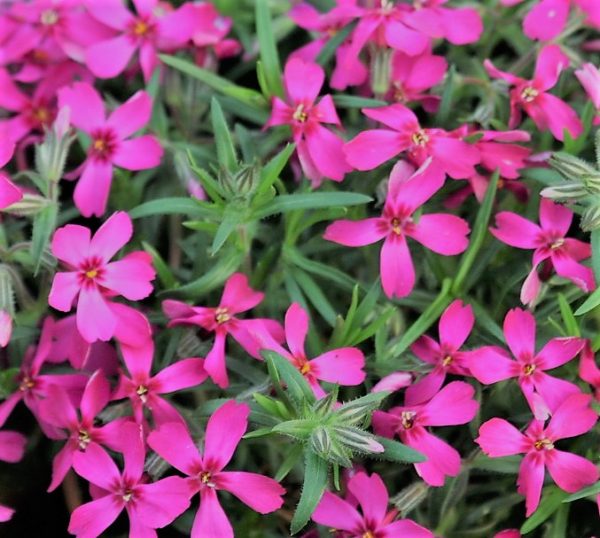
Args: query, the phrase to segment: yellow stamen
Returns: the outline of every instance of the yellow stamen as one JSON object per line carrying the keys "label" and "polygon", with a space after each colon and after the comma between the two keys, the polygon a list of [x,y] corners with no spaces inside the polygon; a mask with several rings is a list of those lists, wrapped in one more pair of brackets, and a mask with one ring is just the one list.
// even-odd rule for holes
{"label": "yellow stamen", "polygon": [[24,377],[19,386],[19,391],[20,389],[23,393],[24,392],[34,387],[34,383],[32,379],[26,376],[27,377]]}
{"label": "yellow stamen", "polygon": [[557,249],[563,246],[565,242],[565,239],[563,238],[559,238],[550,245],[550,248],[553,250]]}
{"label": "yellow stamen", "polygon": [[395,234],[400,235],[402,234],[402,230],[401,223],[399,219],[394,217],[393,219],[392,217],[391,224],[392,230]]}
{"label": "yellow stamen", "polygon": [[303,376],[304,375],[308,374],[311,370],[311,366],[309,362],[305,362],[300,368],[300,372]]}
{"label": "yellow stamen", "polygon": [[534,443],[534,446],[536,450],[540,450],[544,449],[546,450],[550,450],[554,449],[554,445],[553,444],[549,439],[545,438],[539,440]]}
{"label": "yellow stamen", "polygon": [[293,119],[302,123],[306,122],[308,118],[308,116],[307,112],[305,112],[303,103],[302,105],[301,103],[296,109],[293,115]]}
{"label": "yellow stamen", "polygon": [[36,120],[40,122],[41,123],[45,123],[49,121],[50,117],[49,110],[44,107],[40,107],[36,109],[35,109],[33,114]]}
{"label": "yellow stamen", "polygon": [[220,307],[216,309],[215,314],[215,319],[218,324],[221,324],[226,322],[230,320],[231,318],[227,308]]}
{"label": "yellow stamen", "polygon": [[85,276],[90,279],[94,279],[98,274],[98,271],[95,269],[91,269],[93,270],[86,271]]}
{"label": "yellow stamen", "polygon": [[43,25],[50,26],[55,24],[59,21],[59,16],[58,12],[52,9],[49,9],[42,12],[40,16],[40,21]]}
{"label": "yellow stamen", "polygon": [[141,385],[137,387],[136,392],[140,399],[145,404],[147,400],[148,388],[142,385]]}
{"label": "yellow stamen", "polygon": [[106,142],[102,139],[95,139],[93,145],[94,150],[99,151],[97,152],[102,152],[106,150]]}
{"label": "yellow stamen", "polygon": [[423,130],[419,130],[413,134],[411,138],[414,145],[418,146],[423,147],[430,141],[429,136]]}
{"label": "yellow stamen", "polygon": [[375,538],[373,533],[370,531],[366,531],[362,536],[362,538]]}
{"label": "yellow stamen", "polygon": [[401,419],[403,428],[406,429],[410,429],[413,427],[414,423],[414,419],[416,415],[416,413],[412,411],[403,411],[401,414]]}
{"label": "yellow stamen", "polygon": [[526,364],[523,368],[523,373],[525,376],[529,376],[530,375],[535,371],[536,367],[534,364]]}
{"label": "yellow stamen", "polygon": [[446,355],[442,361],[442,365],[445,367],[451,364],[453,360],[452,356],[450,355]]}
{"label": "yellow stamen", "polygon": [[133,496],[133,492],[129,490],[127,490],[122,496],[122,498],[126,503],[130,501],[131,500]]}
{"label": "yellow stamen", "polygon": [[89,433],[85,430],[79,430],[78,435],[78,445],[81,450],[85,450],[90,442],[91,442],[91,439]]}
{"label": "yellow stamen", "polygon": [[521,99],[526,102],[528,103],[533,101],[538,97],[539,93],[539,91],[534,88],[529,86],[524,89],[521,94]]}
{"label": "yellow stamen", "polygon": [[149,27],[147,23],[141,20],[137,20],[139,21],[136,21],[133,28],[133,32],[135,36],[141,37],[147,34],[149,29]]}

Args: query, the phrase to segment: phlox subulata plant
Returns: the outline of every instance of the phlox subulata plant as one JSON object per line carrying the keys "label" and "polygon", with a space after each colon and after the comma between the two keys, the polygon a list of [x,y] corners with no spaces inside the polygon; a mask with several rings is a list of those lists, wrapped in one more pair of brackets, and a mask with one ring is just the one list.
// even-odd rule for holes
{"label": "phlox subulata plant", "polygon": [[271,538],[287,536],[353,538],[593,538],[600,530],[599,336],[600,280],[600,3],[595,0],[8,0],[0,3],[0,530],[1,536]]}

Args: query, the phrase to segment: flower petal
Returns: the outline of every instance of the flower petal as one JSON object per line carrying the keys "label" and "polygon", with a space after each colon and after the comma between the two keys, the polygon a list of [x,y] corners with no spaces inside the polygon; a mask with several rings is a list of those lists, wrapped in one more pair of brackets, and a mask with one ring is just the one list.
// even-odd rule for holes
{"label": "flower petal", "polygon": [[249,406],[245,404],[238,404],[231,399],[213,413],[209,420],[206,428],[204,458],[205,462],[212,462],[218,469],[222,469],[230,460],[236,448],[247,429],[248,425],[248,417],[250,410]]}
{"label": "flower petal", "polygon": [[270,513],[278,509],[283,505],[283,501],[282,497],[285,493],[285,489],[276,481],[271,478],[259,474],[248,472],[222,472],[218,474],[217,482],[219,489],[223,489],[233,494],[245,504],[257,512],[263,514]]}
{"label": "flower petal", "polygon": [[164,152],[162,147],[154,135],[144,135],[136,138],[120,142],[112,160],[116,165],[129,170],[144,170],[156,167],[160,164]]}

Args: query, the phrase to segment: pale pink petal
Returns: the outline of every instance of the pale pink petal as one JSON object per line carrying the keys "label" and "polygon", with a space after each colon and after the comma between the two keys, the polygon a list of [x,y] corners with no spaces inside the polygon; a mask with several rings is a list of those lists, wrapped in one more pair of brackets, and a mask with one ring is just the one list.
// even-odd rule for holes
{"label": "pale pink petal", "polygon": [[325,491],[317,507],[311,517],[313,521],[321,525],[340,530],[351,531],[361,529],[363,519],[354,507],[350,503],[328,491]]}
{"label": "pale pink petal", "polygon": [[229,384],[226,366],[225,349],[225,345],[227,333],[223,331],[216,331],[215,336],[215,340],[213,346],[207,355],[204,362],[204,367],[206,371],[215,384],[222,388],[226,388]]}
{"label": "pale pink petal", "polygon": [[107,304],[105,299],[96,287],[83,288],[80,293],[77,308],[77,328],[83,338],[87,341],[91,343],[97,340],[108,341],[114,334],[117,320]]}
{"label": "pale pink petal", "polygon": [[476,172],[475,167],[480,161],[480,154],[476,147],[461,140],[455,138],[444,136],[436,136],[431,138],[430,146],[431,148],[431,154],[448,175],[455,179],[465,179],[473,176]]}
{"label": "pale pink petal", "polygon": [[446,9],[440,8],[438,9],[442,14],[442,19],[444,24],[445,36],[448,41],[455,45],[463,45],[477,42],[483,31],[483,22],[479,13],[476,9],[468,8]]}
{"label": "pale pink petal", "polygon": [[555,439],[561,439],[579,436],[587,432],[593,428],[598,419],[597,415],[590,405],[592,399],[590,395],[580,393],[572,396],[565,400],[555,411],[546,429],[546,434]]}
{"label": "pale pink petal", "polygon": [[578,338],[569,337],[565,338],[556,338],[552,339],[541,349],[536,358],[539,366],[544,369],[551,369],[559,367],[572,359],[581,351],[585,343],[584,339]]}
{"label": "pale pink petal", "polygon": [[90,248],[90,254],[99,257],[106,263],[130,240],[133,234],[133,227],[131,219],[127,213],[123,211],[117,211],[110,216],[95,233],[91,241]]}
{"label": "pale pink petal", "polygon": [[233,494],[245,504],[258,513],[265,514],[272,512],[278,509],[283,505],[283,501],[282,497],[285,493],[285,489],[276,481],[271,478],[254,473],[246,472],[223,472],[218,474],[217,483],[219,489],[223,489]]}
{"label": "pale pink petal", "polygon": [[386,207],[389,203],[393,207],[402,207],[411,211],[415,211],[434,195],[443,186],[445,179],[445,175],[443,169],[431,159],[429,159],[415,172],[411,176],[407,176],[411,168],[407,163],[400,161],[395,165],[390,176],[389,189],[389,193],[386,202]]}
{"label": "pale pink petal", "polygon": [[352,477],[347,484],[348,490],[358,502],[362,510],[363,517],[369,521],[378,522],[383,521],[387,511],[389,498],[386,487],[381,478],[378,474],[374,473],[370,476],[363,472],[359,472]]}
{"label": "pale pink petal", "polygon": [[315,376],[320,380],[332,383],[352,386],[360,384],[364,381],[366,375],[363,370],[365,363],[365,359],[363,353],[359,349],[347,347],[326,352],[309,362],[311,369],[314,369]]}
{"label": "pale pink petal", "polygon": [[80,407],[82,419],[92,421],[100,411],[102,411],[109,401],[111,389],[107,380],[101,371],[96,371],[88,381],[81,400]]}
{"label": "pale pink petal", "polygon": [[350,166],[358,170],[371,170],[402,152],[408,147],[408,143],[402,139],[401,135],[395,131],[378,129],[372,130],[364,131],[346,144],[343,151]]}
{"label": "pale pink petal", "polygon": [[161,528],[169,524],[190,506],[190,488],[188,483],[185,479],[175,476],[170,476],[153,483],[139,485],[136,489],[137,501],[132,507],[130,514],[131,519],[135,518],[150,528]]}
{"label": "pale pink petal", "polygon": [[341,122],[337,113],[332,96],[328,94],[321,98],[317,105],[315,105],[312,111],[313,116],[321,123],[325,123],[334,124],[340,127]]}
{"label": "pale pink petal", "polygon": [[118,486],[120,479],[120,474],[115,463],[103,448],[99,445],[95,443],[91,443],[84,452],[75,452],[73,459],[73,466],[76,472],[83,478],[107,491],[112,491]]}
{"label": "pale pink petal", "polygon": [[189,388],[199,385],[207,378],[207,374],[204,368],[204,360],[197,358],[183,359],[163,369],[154,377],[152,381],[156,388],[154,389],[159,393],[167,393]]}
{"label": "pale pink petal", "polygon": [[112,160],[114,164],[123,168],[130,170],[143,170],[157,167],[160,163],[164,152],[162,147],[154,135],[144,135],[137,138],[120,142]]}
{"label": "pale pink petal", "polygon": [[128,137],[146,125],[150,119],[152,108],[152,98],[144,91],[138,91],[123,104],[116,109],[109,117],[107,121],[107,125],[111,126],[119,135],[123,139]]}
{"label": "pale pink petal", "polygon": [[402,104],[394,104],[386,107],[370,108],[362,109],[363,114],[369,118],[379,122],[388,127],[406,135],[410,135],[415,131],[420,129],[418,118],[412,110]]}
{"label": "pale pink petal", "polygon": [[139,347],[127,346],[122,346],[121,349],[124,361],[130,374],[134,377],[142,379],[148,378],[151,370],[152,361],[154,353],[154,344],[152,339],[149,339],[145,345]]}
{"label": "pale pink petal", "polygon": [[411,345],[411,351],[421,360],[430,364],[437,364],[439,358],[441,353],[440,345],[437,342],[427,335],[422,335],[415,343]]}
{"label": "pale pink petal", "polygon": [[147,441],[149,446],[153,450],[174,467],[186,475],[194,475],[201,467],[202,461],[199,452],[186,427],[181,423],[175,422],[162,425],[148,435]]}
{"label": "pale pink petal", "polygon": [[305,134],[305,142],[312,161],[319,172],[322,176],[337,181],[342,181],[346,173],[350,172],[353,168],[346,161],[344,150],[344,141],[338,136],[331,131],[318,124]]}
{"label": "pale pink petal", "polygon": [[308,331],[309,321],[307,312],[297,303],[293,303],[288,309],[285,316],[285,329],[287,344],[293,356],[300,357],[305,357],[304,344]]}
{"label": "pale pink petal", "polygon": [[15,185],[10,180],[4,173],[0,173],[0,209],[4,209],[21,200],[23,196],[22,191]]}
{"label": "pale pink petal", "polygon": [[415,468],[417,472],[426,483],[432,486],[443,486],[446,476],[457,476],[460,471],[461,461],[460,454],[452,447],[437,437],[431,434],[424,429],[420,429],[418,433],[414,432],[406,441],[408,445],[423,453],[427,457],[427,461],[415,464]]}
{"label": "pale pink petal", "polygon": [[248,277],[241,273],[235,273],[230,276],[225,284],[222,296],[220,303],[220,307],[227,308],[230,313],[240,313],[251,309],[257,306],[264,298],[264,293],[257,291],[250,287]]}
{"label": "pale pink petal", "polygon": [[284,70],[284,78],[286,93],[294,104],[303,104],[306,106],[312,104],[318,96],[324,81],[325,75],[324,71],[318,64],[302,60],[298,58],[292,58],[286,64]]}
{"label": "pale pink petal", "polygon": [[488,59],[486,59],[483,64],[490,77],[504,80],[510,84],[513,85],[519,84],[523,79],[522,79],[511,73],[506,72],[502,71],[495,67],[493,63]]}
{"label": "pale pink petal", "polygon": [[[564,130],[568,131],[572,138],[578,138],[583,132],[583,125],[576,112],[572,107],[562,100],[551,94],[542,92],[534,102],[535,108],[542,112],[547,122],[547,127],[558,141],[563,141],[564,135]],[[528,106],[526,110],[531,116],[531,111]]]}
{"label": "pale pink petal", "polygon": [[48,304],[59,311],[67,312],[71,310],[74,300],[80,290],[79,275],[75,272],[60,272],[55,274],[54,278],[48,299]]}
{"label": "pale pink petal", "polygon": [[90,84],[86,82],[76,82],[70,87],[63,87],[58,92],[58,108],[69,107],[70,111],[69,121],[76,127],[87,133],[91,133],[96,128],[103,126],[105,121],[105,108],[103,100],[97,90]]}
{"label": "pale pink petal", "polygon": [[596,288],[593,271],[590,267],[584,266],[576,261],[566,253],[557,250],[552,253],[551,259],[557,274],[571,281],[586,292],[589,292]]}
{"label": "pale pink petal", "polygon": [[545,460],[549,472],[553,479],[560,488],[570,493],[573,493],[584,487],[594,483],[599,479],[600,474],[596,466],[590,461],[580,456],[555,449],[550,451]]}
{"label": "pale pink petal", "polygon": [[21,460],[23,456],[27,442],[27,438],[23,434],[13,431],[0,431],[0,461],[15,463]]}
{"label": "pale pink petal", "polygon": [[493,346],[485,346],[470,352],[469,364],[469,368],[473,376],[482,383],[487,384],[492,384],[518,375],[518,364],[509,358],[504,350]]}
{"label": "pale pink petal", "polygon": [[203,488],[201,491],[200,507],[195,517],[191,533],[191,538],[204,538],[211,536],[222,538],[233,538],[234,534],[230,523],[217,498],[216,491],[212,488]]}
{"label": "pale pink petal", "polygon": [[479,406],[478,402],[474,398],[475,391],[471,385],[465,382],[459,381],[455,381],[447,385],[426,404],[423,407],[419,414],[421,423],[430,426],[440,426],[464,424],[471,421],[476,414]]}
{"label": "pale pink petal", "polygon": [[414,288],[415,278],[415,272],[410,252],[405,237],[392,234],[386,238],[383,244],[380,255],[380,270],[382,286],[386,296],[390,298],[395,297],[401,298],[410,294]]}
{"label": "pale pink petal", "polygon": [[29,103],[29,99],[27,95],[19,89],[8,72],[4,68],[0,68],[0,106],[5,109],[15,112],[21,111],[27,107]]}
{"label": "pale pink petal", "polygon": [[204,456],[205,463],[210,461],[221,470],[229,462],[235,450],[246,430],[248,426],[248,418],[250,410],[248,404],[238,404],[231,399],[215,411],[209,420],[206,429]]}
{"label": "pale pink petal", "polygon": [[10,520],[14,514],[15,511],[12,509],[3,505],[0,505],[0,522],[6,522]]}
{"label": "pale pink petal", "polygon": [[105,162],[94,160],[87,160],[84,166],[82,174],[75,188],[74,195],[74,200],[77,207],[84,217],[102,216],[105,212],[111,185],[112,177],[112,164],[109,162]]}
{"label": "pale pink petal", "polygon": [[113,29],[120,30],[124,30],[129,22],[133,21],[133,16],[126,8],[122,0],[103,0],[100,5],[96,0],[85,0],[85,5],[90,14],[99,21]]}
{"label": "pale pink petal", "polygon": [[535,319],[530,312],[517,308],[510,310],[505,317],[503,327],[506,342],[512,353],[517,359],[521,357],[533,357],[535,354],[535,347],[536,325]]}
{"label": "pale pink petal", "polygon": [[76,535],[79,538],[94,538],[100,536],[117,518],[123,508],[124,503],[118,501],[116,495],[110,494],[96,500],[82,505],[76,508],[71,515],[68,529],[69,533]]}
{"label": "pale pink petal", "polygon": [[[422,91],[430,88],[441,82],[447,70],[447,63],[444,57],[425,54],[416,59],[405,79],[405,83],[407,87],[418,91]],[[404,56],[400,54],[396,54],[393,61],[396,67],[400,64]]]}
{"label": "pale pink petal", "polygon": [[127,35],[122,35],[111,39],[97,43],[89,47],[86,51],[86,63],[92,73],[98,77],[103,78],[113,78],[123,72],[137,48],[135,42]]}
{"label": "pale pink petal", "polygon": [[526,497],[526,517],[529,517],[537,508],[539,504],[544,477],[544,461],[536,454],[529,454],[522,460],[517,481],[518,488],[518,492]]}
{"label": "pale pink petal", "polygon": [[435,538],[432,532],[411,520],[405,519],[401,520],[398,520],[386,525],[381,534],[382,538]]}
{"label": "pale pink petal", "polygon": [[51,246],[51,251],[53,255],[61,261],[68,263],[72,268],[76,268],[88,257],[90,244],[91,233],[89,228],[78,225],[69,224],[56,230],[52,239]]}
{"label": "pale pink petal", "polygon": [[470,305],[464,305],[461,300],[454,300],[446,309],[440,318],[439,329],[440,340],[442,344],[447,344],[457,350],[462,346],[467,339],[474,325],[474,317],[472,309]]}
{"label": "pale pink petal", "polygon": [[381,218],[370,218],[356,221],[344,220],[338,220],[329,225],[325,231],[323,238],[336,243],[351,247],[356,247],[371,244],[378,241],[387,235],[387,227]]}
{"label": "pale pink petal", "polygon": [[[542,48],[537,59],[534,78],[540,89],[545,91],[551,88],[556,84],[562,70],[569,66],[569,58],[563,53],[558,45],[549,45]],[[558,4],[566,5],[564,0],[558,0]],[[556,0],[549,0],[555,2]],[[548,0],[543,0],[543,2]]]}
{"label": "pale pink petal", "polygon": [[412,380],[411,374],[407,372],[396,372],[384,377],[372,387],[371,392],[380,392],[385,391],[394,392],[402,388],[405,388],[409,386]]}
{"label": "pale pink petal", "polygon": [[566,23],[569,12],[569,3],[562,0],[543,0],[532,8],[526,16],[523,23],[524,34],[531,39],[535,40],[548,41],[559,35]]}
{"label": "pale pink petal", "polygon": [[537,270],[537,266],[534,266],[523,283],[520,294],[520,298],[521,302],[525,305],[529,305],[535,302],[535,301],[539,295],[541,287],[541,281],[538,274]]}
{"label": "pale pink petal", "polygon": [[562,236],[566,235],[570,227],[574,213],[568,208],[562,204],[555,203],[548,199],[542,198],[540,204],[540,223],[545,230],[556,232]]}
{"label": "pale pink petal", "polygon": [[427,36],[420,32],[412,29],[407,26],[401,21],[390,19],[385,25],[385,39],[388,45],[393,48],[401,51],[411,56],[415,56],[424,52],[430,44],[430,40]]}
{"label": "pale pink petal", "polygon": [[151,264],[151,258],[146,252],[134,252],[118,261],[108,263],[104,268],[100,282],[102,286],[119,294],[130,300],[135,301],[143,299],[147,297],[152,293],[153,287],[151,282],[154,278],[156,274]]}
{"label": "pale pink petal", "polygon": [[139,348],[145,346],[151,338],[152,332],[148,319],[139,311],[126,305],[119,303],[111,303],[109,306],[118,320],[115,332],[115,338],[120,342],[122,346],[129,346]]}
{"label": "pale pink petal", "polygon": [[469,232],[469,227],[466,221],[454,215],[444,214],[427,214],[420,217],[414,227],[408,234],[414,239],[422,244],[429,249],[437,253],[444,255],[455,255],[464,251],[468,246],[469,242],[467,236]]}
{"label": "pale pink petal", "polygon": [[515,427],[504,419],[494,418],[480,425],[479,436],[475,441],[480,446],[484,453],[491,457],[502,457],[527,452],[529,444],[526,437]]}
{"label": "pale pink petal", "polygon": [[405,404],[411,406],[421,404],[431,399],[441,388],[446,378],[446,373],[443,368],[436,367],[430,372],[408,387],[405,394]]}

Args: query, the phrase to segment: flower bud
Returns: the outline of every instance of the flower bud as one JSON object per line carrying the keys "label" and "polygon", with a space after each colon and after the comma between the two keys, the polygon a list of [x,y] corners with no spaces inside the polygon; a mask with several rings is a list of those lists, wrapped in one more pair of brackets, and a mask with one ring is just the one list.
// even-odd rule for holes
{"label": "flower bud", "polygon": [[49,200],[37,194],[33,194],[25,193],[21,200],[7,207],[4,211],[11,214],[19,216],[30,216],[38,214],[50,204]]}
{"label": "flower bud", "polygon": [[416,482],[402,490],[394,497],[391,500],[392,503],[403,517],[413,510],[426,499],[429,488],[424,482]]}
{"label": "flower bud", "polygon": [[384,96],[388,91],[390,87],[392,49],[386,48],[377,48],[371,64],[371,85],[373,93],[377,96]]}
{"label": "flower bud", "polygon": [[345,426],[338,426],[332,428],[334,439],[346,447],[350,450],[368,454],[374,454],[383,453],[385,449],[376,439],[373,435],[368,432],[357,428]]}
{"label": "flower bud", "polygon": [[583,231],[589,232],[595,230],[600,229],[600,205],[594,205],[587,208],[584,212],[581,219],[580,225]]}
{"label": "flower bud", "polygon": [[45,139],[41,145],[36,146],[36,152],[35,157],[37,170],[42,177],[48,181],[56,183],[62,178],[70,145],[75,137],[69,134],[69,124],[70,110],[67,106],[60,109],[55,121],[50,129],[46,131]]}
{"label": "flower bud", "polygon": [[600,174],[594,167],[585,161],[567,153],[559,152],[553,154],[548,161],[551,166],[563,176],[570,181],[581,181],[582,177],[587,176],[592,176]]}
{"label": "flower bud", "polygon": [[12,334],[12,329],[13,323],[12,316],[5,310],[0,310],[0,347],[5,348],[8,344]]}
{"label": "flower bud", "polygon": [[582,182],[573,182],[575,183],[563,184],[545,188],[540,192],[541,196],[558,202],[564,202],[577,200],[589,195],[588,191]]}

